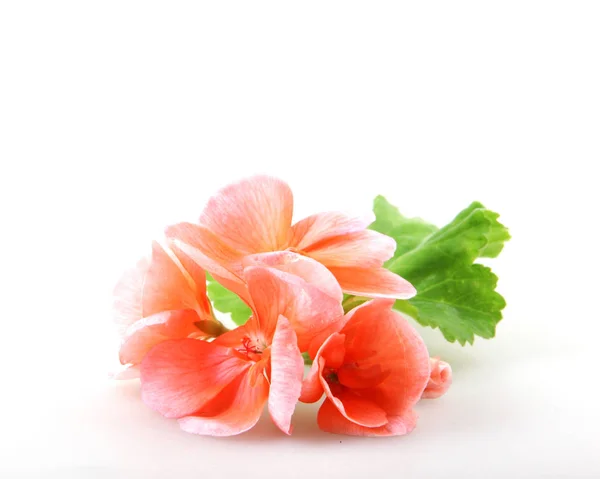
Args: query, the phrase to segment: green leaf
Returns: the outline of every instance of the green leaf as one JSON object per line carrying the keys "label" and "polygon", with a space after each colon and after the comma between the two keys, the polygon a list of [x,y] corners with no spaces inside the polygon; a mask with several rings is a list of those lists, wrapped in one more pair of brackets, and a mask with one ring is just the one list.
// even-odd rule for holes
{"label": "green leaf", "polygon": [[505,306],[505,300],[495,291],[497,279],[490,269],[478,264],[473,264],[479,257],[497,257],[510,236],[507,229],[498,221],[498,214],[486,209],[481,203],[475,202],[458,214],[452,222],[440,229],[420,219],[405,218],[384,198],[380,196],[375,199],[374,208],[376,220],[370,227],[375,230],[393,237],[398,245],[396,253],[386,264],[387,268],[410,281],[417,290],[417,295],[409,300],[396,302],[395,308],[408,314],[423,325],[439,328],[447,340],[462,343],[472,343],[475,335],[485,338],[494,337],[496,324],[502,319],[501,311]]}
{"label": "green leaf", "polygon": [[208,296],[212,303],[215,309],[223,313],[231,313],[232,320],[238,325],[242,325],[248,320],[251,315],[251,310],[237,295],[220,284],[207,273],[207,290]]}

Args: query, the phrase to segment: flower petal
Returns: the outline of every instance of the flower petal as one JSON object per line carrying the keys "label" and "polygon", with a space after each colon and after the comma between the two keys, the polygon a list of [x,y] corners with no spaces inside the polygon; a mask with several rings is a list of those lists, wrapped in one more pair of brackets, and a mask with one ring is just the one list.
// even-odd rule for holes
{"label": "flower petal", "polygon": [[392,310],[394,300],[375,299],[360,306],[348,313],[347,321],[341,333],[346,335],[345,347],[346,351],[344,364],[350,363],[364,371],[381,370],[381,381],[376,387],[360,390],[361,397],[370,399],[384,409],[389,416],[405,416],[419,400],[429,379],[429,358],[426,346],[417,332],[400,314]]}
{"label": "flower petal", "polygon": [[344,292],[360,296],[379,298],[408,299],[416,295],[416,289],[408,281],[384,268],[377,268],[329,267],[330,271],[334,274]]}
{"label": "flower petal", "polygon": [[342,301],[343,295],[342,291],[336,279],[330,271],[320,263],[308,257],[289,251],[278,251],[280,252],[261,253],[247,256],[243,260],[244,267],[255,266],[260,266],[271,267],[298,276],[307,282],[317,287],[337,301]]}
{"label": "flower petal", "polygon": [[201,331],[193,324],[199,320],[197,313],[192,310],[179,310],[175,311],[167,311],[159,313],[140,319],[128,329],[120,349],[119,357],[122,364],[130,363],[136,365],[140,363],[148,352],[156,345],[168,339],[180,339],[188,337],[192,333]]}
{"label": "flower petal", "polygon": [[370,212],[363,217],[353,217],[340,212],[325,212],[309,216],[293,225],[289,246],[302,250],[326,238],[334,237],[364,230],[375,220],[374,214]]}
{"label": "flower petal", "polygon": [[242,282],[240,277],[242,270],[241,259],[244,253],[231,247],[226,244],[205,226],[183,222],[165,228],[165,234],[177,248],[187,255],[200,266],[214,276],[219,276],[234,281]]}
{"label": "flower petal", "polygon": [[196,300],[199,307],[199,311],[205,319],[212,319],[212,308],[209,300],[207,296],[206,273],[201,267],[179,248],[172,246],[172,250],[184,269],[184,273],[187,273],[190,277],[191,283],[196,294]]}
{"label": "flower petal", "polygon": [[264,375],[257,375],[254,380],[249,371],[240,376],[229,385],[207,405],[195,415],[187,416],[178,420],[180,426],[184,431],[196,434],[216,436],[229,436],[242,433],[250,429],[258,422],[269,393],[269,385]]}
{"label": "flower petal", "polygon": [[115,371],[110,374],[109,373],[109,377],[116,380],[125,380],[136,379],[140,377],[139,365],[125,364]]}
{"label": "flower petal", "polygon": [[301,392],[304,369],[304,362],[297,344],[297,337],[289,322],[285,317],[280,315],[278,320],[271,347],[271,362],[270,389],[268,403],[269,412],[274,423],[285,433],[289,435],[291,431],[291,419]]}
{"label": "flower petal", "polygon": [[293,208],[293,197],[289,186],[281,180],[266,176],[255,176],[227,186],[210,199],[200,219],[200,223],[205,225],[221,239],[233,248],[248,254],[279,250],[286,244],[291,224]]}
{"label": "flower petal", "polygon": [[120,334],[124,335],[128,328],[135,322],[143,317],[142,306],[142,291],[145,277],[150,265],[150,258],[144,257],[132,268],[125,272],[117,284],[114,290],[113,319],[117,327]]}
{"label": "flower petal", "polygon": [[387,260],[392,257],[397,245],[393,238],[371,230],[362,230],[324,239],[307,247],[302,249],[305,254],[329,267],[360,267],[364,268],[379,267]]}
{"label": "flower petal", "polygon": [[341,328],[343,319],[343,310],[341,303],[314,286],[297,276],[271,268],[253,266],[245,269],[244,275],[248,285],[248,290],[252,299],[253,307],[260,330],[268,344],[273,336],[279,315],[283,315],[287,318],[297,334],[300,351],[306,351],[311,343],[316,337],[324,335],[323,340],[330,334]]}
{"label": "flower petal", "polygon": [[409,411],[403,416],[394,416],[388,417],[388,423],[382,426],[372,428],[359,425],[347,419],[342,414],[330,400],[326,400],[319,410],[317,418],[318,424],[321,430],[331,433],[358,436],[376,437],[379,436],[397,436],[406,434],[412,431],[416,424],[417,417],[414,412]]}
{"label": "flower petal", "polygon": [[326,380],[321,375],[321,383],[327,397],[328,401],[332,403],[346,419],[356,424],[367,427],[378,427],[384,425],[388,422],[386,412],[373,401],[359,396],[349,389],[341,388],[334,393]]}
{"label": "flower petal", "polygon": [[142,399],[151,408],[168,417],[182,417],[197,412],[225,388],[230,383],[249,368],[251,363],[238,357],[231,348],[216,345],[205,341],[192,339],[180,339],[161,342],[149,351],[143,359],[141,367]]}
{"label": "flower petal", "polygon": [[163,311],[187,309],[198,309],[198,304],[196,298],[195,286],[191,283],[191,277],[185,275],[180,266],[175,262],[173,253],[165,249],[155,241],[152,245],[152,259],[144,283],[142,293],[142,300],[143,318]]}
{"label": "flower petal", "polygon": [[325,362],[325,358],[319,358],[313,361],[311,368],[306,378],[303,379],[301,394],[298,400],[305,403],[313,403],[318,401],[323,395],[324,391],[319,377],[322,375]]}

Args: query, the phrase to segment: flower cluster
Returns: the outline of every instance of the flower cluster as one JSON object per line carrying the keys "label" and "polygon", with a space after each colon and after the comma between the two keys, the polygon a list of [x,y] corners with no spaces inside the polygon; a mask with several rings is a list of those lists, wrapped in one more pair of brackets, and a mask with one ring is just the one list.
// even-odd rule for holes
{"label": "flower cluster", "polygon": [[[440,397],[451,384],[451,369],[446,363],[430,357],[422,339],[406,319],[392,309],[395,300],[413,297],[416,291],[408,281],[382,267],[393,254],[397,245],[392,238],[367,228],[374,218],[356,218],[340,213],[319,213],[292,224],[293,196],[285,182],[261,175],[230,185],[211,198],[197,223],[180,223],[167,228],[165,241],[152,243],[152,253],[124,275],[116,289],[115,314],[123,338],[119,356],[123,367],[118,378],[140,377],[143,402],[166,417],[178,419],[181,428],[191,433],[221,436],[239,434],[255,426],[266,404],[273,422],[286,434],[291,433],[293,412],[298,401],[315,402],[326,396],[316,418],[321,429],[333,433],[369,436],[405,435],[415,427],[416,417],[412,407],[422,398]],[[215,318],[207,294],[206,271],[222,285],[236,294],[251,308],[252,315],[244,325],[229,330]],[[344,292],[363,298],[355,308],[345,313],[342,304]],[[314,361],[305,378],[303,352]]]}

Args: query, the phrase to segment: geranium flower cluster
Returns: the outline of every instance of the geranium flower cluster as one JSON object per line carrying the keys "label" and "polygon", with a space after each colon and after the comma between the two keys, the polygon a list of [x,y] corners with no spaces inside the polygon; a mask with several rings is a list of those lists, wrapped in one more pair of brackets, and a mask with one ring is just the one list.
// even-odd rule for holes
{"label": "geranium flower cluster", "polygon": [[[140,377],[142,401],[165,417],[177,419],[182,429],[191,433],[219,436],[237,435],[255,426],[266,404],[272,421],[287,435],[292,432],[292,417],[298,401],[315,402],[326,396],[316,417],[320,429],[333,433],[368,436],[404,435],[414,429],[417,417],[412,407],[421,399],[441,396],[451,384],[451,369],[446,363],[430,357],[424,343],[410,323],[392,308],[395,300],[413,297],[416,291],[408,281],[382,267],[397,248],[394,239],[366,228],[374,218],[358,218],[339,213],[319,213],[292,224],[293,199],[289,186],[277,179],[261,175],[227,186],[210,199],[197,223],[180,223],[167,228],[164,241],[152,243],[152,253],[124,275],[116,289],[116,320],[123,338],[119,353],[123,367],[117,378]],[[206,272],[222,285],[237,294],[251,309],[252,315],[246,323],[231,331],[215,318],[207,295]],[[344,314],[343,292],[365,298],[361,304]],[[303,352],[314,362],[305,376]]]}

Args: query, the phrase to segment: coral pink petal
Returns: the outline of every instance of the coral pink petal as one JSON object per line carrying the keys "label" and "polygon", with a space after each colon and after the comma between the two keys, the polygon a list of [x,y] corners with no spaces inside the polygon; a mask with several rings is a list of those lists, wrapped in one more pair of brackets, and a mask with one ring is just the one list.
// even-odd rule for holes
{"label": "coral pink petal", "polygon": [[292,193],[288,185],[282,181],[268,176],[258,176],[246,179],[225,187],[210,199],[200,219],[200,223],[206,226],[222,240],[233,248],[248,254],[278,250],[283,248],[287,242],[293,211],[293,200]]}
{"label": "coral pink petal", "polygon": [[152,244],[152,260],[144,281],[142,296],[143,315],[144,317],[168,310],[194,309],[198,307],[195,288],[190,282],[191,278],[185,275],[181,268],[170,255],[168,251],[156,242]]}
{"label": "coral pink petal", "polygon": [[296,335],[289,322],[286,318],[280,315],[278,320],[271,347],[271,362],[270,385],[268,404],[269,413],[274,423],[286,434],[291,434],[291,419],[301,392],[304,369],[304,361],[298,348]]}
{"label": "coral pink petal", "polygon": [[325,363],[325,358],[319,358],[314,360],[310,370],[306,378],[303,379],[301,394],[298,400],[305,403],[313,403],[318,401],[323,395],[324,391],[320,379]]}
{"label": "coral pink petal", "polygon": [[355,295],[376,298],[410,299],[416,295],[416,289],[406,280],[394,273],[384,268],[376,268],[330,267],[330,271],[334,274],[344,292]]}
{"label": "coral pink petal", "polygon": [[145,277],[150,265],[149,258],[144,257],[132,268],[125,272],[118,282],[114,290],[113,319],[117,327],[120,334],[124,335],[128,327],[136,321],[143,317],[142,306],[142,291]]}
{"label": "coral pink petal", "polygon": [[345,348],[346,346],[345,364],[354,363],[359,368],[369,373],[380,368],[381,382],[374,388],[361,390],[362,397],[371,399],[386,411],[389,416],[405,416],[419,400],[430,377],[430,369],[428,351],[418,333],[400,314],[392,310],[393,300],[377,299],[368,302],[352,310],[341,333],[346,335]]}
{"label": "coral pink petal", "polygon": [[280,251],[278,252],[262,253],[248,256],[244,258],[243,263],[244,267],[255,266],[262,266],[271,267],[298,276],[307,282],[319,288],[325,293],[338,301],[342,301],[343,295],[342,291],[335,277],[324,265],[308,257],[289,251]]}
{"label": "coral pink petal", "polygon": [[143,359],[141,366],[142,399],[151,408],[168,417],[182,417],[194,413],[199,410],[224,389],[231,382],[250,367],[251,363],[240,358],[231,349],[201,340],[188,339],[162,341],[149,351]]}
{"label": "coral pink petal", "polygon": [[144,357],[154,346],[163,341],[170,339],[182,339],[199,330],[194,324],[199,318],[196,312],[192,310],[178,310],[176,311],[165,311],[140,319],[129,328],[125,336],[120,349],[119,357],[122,364],[130,363],[135,365],[141,363]]}
{"label": "coral pink petal", "polygon": [[364,230],[333,237],[326,238],[303,249],[304,253],[328,267],[360,267],[364,268],[381,267],[384,261],[392,257],[397,245],[393,238],[371,230]]}
{"label": "coral pink petal", "polygon": [[179,248],[173,245],[171,249],[181,264],[184,269],[184,272],[188,274],[195,290],[196,301],[199,307],[199,313],[201,313],[204,319],[212,319],[212,309],[207,295],[206,280],[206,276],[205,272],[201,267]]}
{"label": "coral pink petal", "polygon": [[321,375],[320,380],[328,400],[335,406],[346,419],[356,424],[367,427],[376,427],[384,425],[388,422],[387,418],[386,411],[377,405],[374,401],[360,397],[350,390],[341,388],[334,393],[325,378]]}
{"label": "coral pink petal", "polygon": [[302,250],[309,247],[315,243],[331,237],[344,235],[355,232],[365,230],[367,226],[376,219],[371,211],[365,217],[354,217],[338,212],[326,212],[313,215],[306,218],[293,225],[289,246]]}
{"label": "coral pink petal", "polygon": [[316,337],[326,332],[330,334],[342,326],[343,316],[343,310],[341,303],[314,286],[297,276],[276,269],[252,266],[245,269],[244,274],[252,301],[256,318],[268,343],[272,337],[280,314],[285,316],[290,322],[298,337],[298,345],[301,351],[307,351],[310,344]]}
{"label": "coral pink petal", "polygon": [[184,222],[167,227],[165,231],[166,235],[175,246],[205,270],[214,276],[219,276],[229,280],[241,282],[240,276],[242,269],[241,260],[245,253],[230,247],[204,226]]}
{"label": "coral pink petal", "polygon": [[258,375],[255,380],[249,372],[248,372],[241,375],[208,404],[194,415],[187,416],[178,420],[180,426],[184,431],[195,434],[217,436],[230,436],[242,433],[250,429],[258,422],[267,399],[269,392],[269,385],[264,375]]}
{"label": "coral pink petal", "polygon": [[451,385],[452,381],[452,371],[449,364],[437,358],[430,358],[430,369],[431,369],[429,381],[423,393],[422,398],[429,399],[433,399],[438,398],[446,393]]}
{"label": "coral pink petal", "polygon": [[320,429],[328,433],[358,436],[373,437],[398,436],[406,434],[412,431],[416,424],[417,417],[415,413],[411,411],[402,416],[394,416],[388,417],[388,422],[383,426],[371,428],[359,425],[347,419],[330,400],[326,400],[318,411],[317,421]]}

